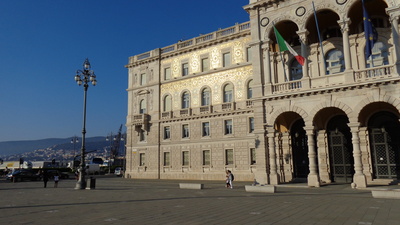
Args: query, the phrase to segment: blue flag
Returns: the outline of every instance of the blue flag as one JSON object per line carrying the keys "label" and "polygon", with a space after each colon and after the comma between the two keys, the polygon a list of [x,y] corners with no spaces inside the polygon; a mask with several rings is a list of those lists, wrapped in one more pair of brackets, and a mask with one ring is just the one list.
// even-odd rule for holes
{"label": "blue flag", "polygon": [[366,10],[364,4],[364,0],[362,0],[363,14],[363,18],[364,32],[366,40],[366,44],[365,53],[366,59],[367,59],[371,56],[373,47],[378,38],[378,34],[375,28],[374,28],[367,11]]}

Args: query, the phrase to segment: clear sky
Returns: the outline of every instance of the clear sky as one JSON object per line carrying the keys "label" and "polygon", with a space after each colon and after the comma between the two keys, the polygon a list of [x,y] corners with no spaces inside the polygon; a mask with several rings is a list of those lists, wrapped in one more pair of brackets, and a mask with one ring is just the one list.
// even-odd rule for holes
{"label": "clear sky", "polygon": [[224,28],[248,21],[249,17],[243,6],[248,4],[249,0],[65,0],[1,0],[0,5],[0,141],[31,140],[50,138],[66,138],[76,135],[81,137],[83,117],[83,87],[76,84],[74,78],[77,69],[81,69],[85,58],[88,58],[97,76],[97,87],[90,86],[88,91],[86,137],[105,136],[111,132],[117,132],[122,123],[125,131],[127,108],[127,70],[124,66],[128,63],[128,57],[173,44],[182,39],[188,39]]}

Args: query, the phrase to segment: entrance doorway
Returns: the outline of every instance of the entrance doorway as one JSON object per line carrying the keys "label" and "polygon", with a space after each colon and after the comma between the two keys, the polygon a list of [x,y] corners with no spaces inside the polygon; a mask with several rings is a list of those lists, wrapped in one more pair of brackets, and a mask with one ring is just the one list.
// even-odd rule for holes
{"label": "entrance doorway", "polygon": [[399,135],[400,125],[398,119],[394,114],[387,112],[381,112],[376,114],[370,119],[369,124],[371,147],[371,152],[373,167],[373,174],[374,178],[381,179],[400,179],[400,133]]}
{"label": "entrance doorway", "polygon": [[341,115],[340,116],[336,116],[331,119],[328,124],[328,140],[329,148],[330,170],[330,177],[333,182],[347,183],[351,183],[353,178],[354,172],[354,166],[353,149],[351,139],[351,135],[350,128],[347,126],[348,120],[347,116]]}
{"label": "entrance doorway", "polygon": [[291,132],[291,137],[293,164],[293,176],[295,179],[298,178],[307,178],[309,173],[309,165],[308,150],[307,137],[306,133],[304,129],[304,121],[305,120],[301,119],[295,122],[292,126],[290,130]]}

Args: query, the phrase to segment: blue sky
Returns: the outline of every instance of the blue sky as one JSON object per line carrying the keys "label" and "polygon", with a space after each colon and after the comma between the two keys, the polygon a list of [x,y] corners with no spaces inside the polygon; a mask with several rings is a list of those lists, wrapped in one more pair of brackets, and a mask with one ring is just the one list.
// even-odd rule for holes
{"label": "blue sky", "polygon": [[48,138],[64,138],[76,135],[81,136],[83,116],[83,87],[78,86],[74,80],[75,71],[82,68],[83,61],[88,58],[97,76],[98,86],[90,86],[88,92],[86,137],[104,136],[111,132],[116,132],[122,123],[125,130],[127,107],[127,70],[124,66],[128,61],[128,57],[173,44],[182,39],[188,39],[224,28],[248,21],[249,17],[243,6],[248,4],[249,0],[205,0],[199,1],[187,0],[62,0],[2,0],[0,4],[0,141],[29,140]]}

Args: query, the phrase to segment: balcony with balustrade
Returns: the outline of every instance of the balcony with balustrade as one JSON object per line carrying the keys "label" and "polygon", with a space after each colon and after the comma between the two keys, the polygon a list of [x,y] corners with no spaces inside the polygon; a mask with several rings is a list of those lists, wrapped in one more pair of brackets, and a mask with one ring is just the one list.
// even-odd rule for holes
{"label": "balcony with balustrade", "polygon": [[250,22],[245,22],[240,24],[238,23],[233,26],[224,29],[220,29],[214,32],[206,34],[187,40],[182,40],[175,44],[151,51],[140,54],[129,58],[129,63],[133,63],[142,61],[161,55],[170,54],[186,48],[192,48],[200,46],[200,45],[209,44],[216,41],[222,40],[225,38],[230,38],[231,36],[244,34],[245,33],[250,33]]}

